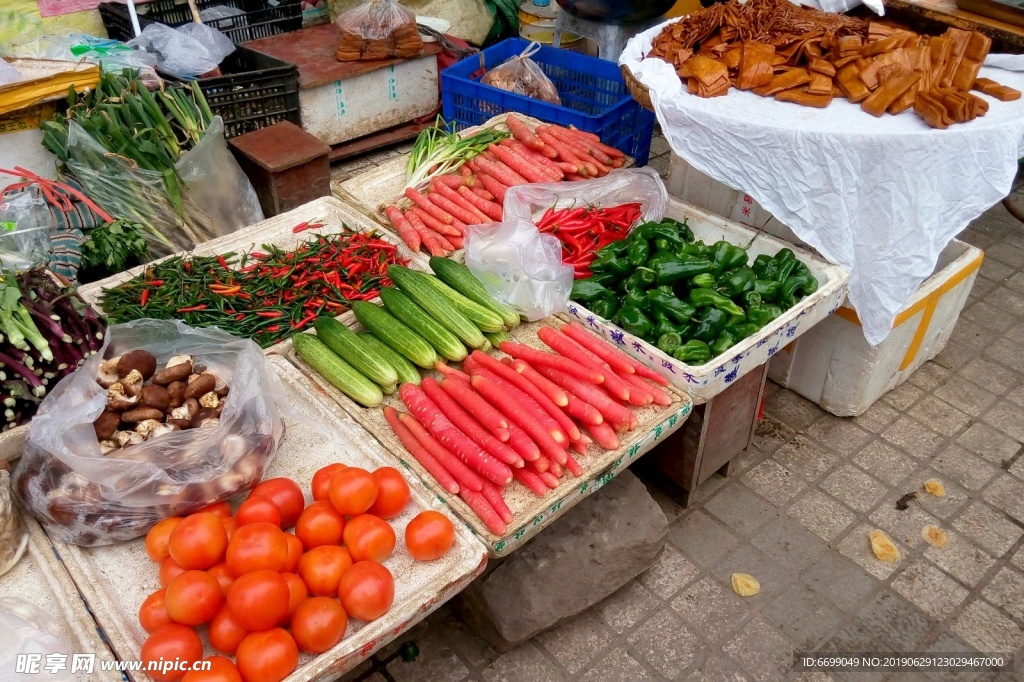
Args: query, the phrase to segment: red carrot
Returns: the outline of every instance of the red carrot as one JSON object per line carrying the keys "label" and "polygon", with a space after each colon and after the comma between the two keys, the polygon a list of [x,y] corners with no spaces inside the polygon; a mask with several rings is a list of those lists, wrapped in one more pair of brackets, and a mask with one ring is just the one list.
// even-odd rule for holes
{"label": "red carrot", "polygon": [[[563,160],[574,165],[582,164],[585,168],[588,176],[593,177],[600,175],[597,161],[587,152],[561,138],[552,126],[538,126],[538,134],[545,143],[554,146]],[[605,165],[606,171],[602,174],[606,174],[609,169]]]}
{"label": "red carrot", "polygon": [[476,158],[478,167],[485,173],[493,177],[503,184],[509,187],[529,183],[526,179],[504,164],[499,161],[493,160],[484,155]]}
{"label": "red carrot", "polygon": [[646,390],[650,394],[653,403],[663,406],[668,406],[672,404],[672,397],[666,392],[659,387],[655,386],[634,374],[621,374],[620,377],[625,381],[637,387],[641,387]]}
{"label": "red carrot", "polygon": [[508,421],[501,414],[473,390],[470,384],[471,376],[458,371],[458,375],[450,375],[447,380],[440,383],[441,387],[467,411],[483,424],[496,438],[503,442],[507,442],[510,437]]}
{"label": "red carrot", "polygon": [[532,148],[539,150],[543,149],[545,145],[525,124],[513,115],[509,114],[506,118],[505,122],[515,139]]}
{"label": "red carrot", "polygon": [[565,130],[571,134],[581,139],[586,141],[595,148],[598,149],[613,159],[613,161],[617,159],[621,161],[625,158],[625,153],[617,148],[604,144],[597,135],[574,128],[566,128]]}
{"label": "red carrot", "polygon": [[536,368],[539,366],[556,368],[587,383],[599,384],[604,382],[604,375],[600,371],[585,367],[567,358],[552,354],[539,351],[524,345],[508,341],[502,341],[499,348],[507,354],[515,358],[525,360]]}
{"label": "red carrot", "polygon": [[629,386],[624,382],[604,363],[597,357],[569,338],[552,327],[541,326],[538,332],[538,337],[549,347],[557,353],[583,366],[603,373],[604,377],[603,388],[615,398],[630,403],[630,393]]}
{"label": "red carrot", "polygon": [[586,454],[588,445],[583,440],[571,441],[571,449],[582,455]]}
{"label": "red carrot", "polygon": [[551,381],[537,373],[529,364],[522,360],[507,358],[503,358],[502,362],[510,366],[527,379],[552,401],[556,406],[564,408],[569,402],[565,392]]}
{"label": "red carrot", "polygon": [[454,251],[456,248],[454,244],[451,240],[460,240],[461,242],[461,237],[446,237],[442,235],[438,234],[437,237],[438,242],[442,248],[447,252]]}
{"label": "red carrot", "polygon": [[581,181],[588,179],[587,177],[578,174],[572,173],[566,173],[565,180],[570,182],[574,182]]}
{"label": "red carrot", "polygon": [[560,331],[573,340],[602,359],[606,363],[618,374],[631,374],[635,372],[634,364],[630,362],[631,358],[587,331],[583,325],[577,322],[573,322],[560,328]]}
{"label": "red carrot", "polygon": [[556,404],[541,390],[528,379],[511,367],[493,357],[479,351],[474,351],[472,357],[478,363],[517,388],[528,396],[548,415],[555,421],[562,432],[571,440],[578,437],[579,431],[572,422]]}
{"label": "red carrot", "polygon": [[467,187],[460,187],[457,191],[463,198],[474,206],[477,210],[486,215],[488,219],[499,223],[503,217],[502,208],[492,201],[484,199],[475,192]]}
{"label": "red carrot", "polygon": [[567,392],[568,401],[568,405],[564,408],[567,414],[584,425],[589,424],[600,424],[604,422],[604,418],[600,411],[595,407],[585,402],[578,398],[570,392]]}
{"label": "red carrot", "polygon": [[506,465],[485,452],[474,442],[457,428],[421,389],[412,383],[405,383],[398,391],[403,402],[432,435],[484,478],[500,485],[505,485],[512,480],[511,469]]}
{"label": "red carrot", "polygon": [[491,153],[503,163],[526,179],[531,182],[548,182],[553,179],[545,172],[541,170],[542,166],[532,166],[521,157],[514,153],[508,148],[492,143],[488,148]]}
{"label": "red carrot", "polygon": [[630,423],[632,414],[630,410],[615,402],[597,387],[586,383],[566,373],[554,368],[541,366],[534,366],[537,371],[581,400],[596,408],[602,415],[605,420],[618,429],[626,430]]}
{"label": "red carrot", "polygon": [[583,470],[580,464],[575,460],[571,454],[567,454],[567,461],[565,467],[573,476],[578,478],[583,474]]}
{"label": "red carrot", "polygon": [[405,195],[408,199],[441,222],[449,225],[453,223],[454,218],[430,202],[427,197],[414,188],[406,188]]}
{"label": "red carrot", "polygon": [[472,385],[481,395],[504,413],[530,436],[546,456],[555,460],[564,460],[565,452],[545,428],[516,397],[511,391],[514,387],[506,383],[501,385],[484,376],[474,375],[472,379]]}
{"label": "red carrot", "polygon": [[408,213],[413,213],[422,221],[425,226],[441,235],[450,236],[458,236],[461,234],[454,225],[443,223],[418,206],[413,206]]}
{"label": "red carrot", "polygon": [[541,457],[540,450],[536,443],[531,439],[527,433],[520,428],[514,423],[510,423],[508,428],[510,435],[508,443],[528,464],[537,460]]}
{"label": "red carrot", "polygon": [[[551,126],[549,130],[553,136],[567,144],[578,154],[584,154],[593,158],[595,161],[607,166],[611,165],[612,159],[601,150],[588,141],[572,134],[566,129],[555,126]],[[586,158],[584,155],[579,158]]]}
{"label": "red carrot", "polygon": [[431,201],[455,217],[469,225],[484,223],[489,221],[487,216],[470,205],[466,207],[464,199],[456,192],[450,188],[439,184],[437,192],[428,195]]}
{"label": "red carrot", "polygon": [[550,469],[550,460],[542,454],[538,459],[528,462],[526,467],[525,467],[538,474],[546,472]]}
{"label": "red carrot", "polygon": [[456,189],[465,184],[465,180],[467,176],[450,174],[446,175],[436,176],[431,179],[431,185],[438,184],[442,184],[453,189]]}
{"label": "red carrot", "polygon": [[447,253],[441,244],[439,240],[440,235],[426,226],[417,214],[415,209],[407,212],[405,216],[413,227],[419,234],[424,245],[432,256],[446,256]]}
{"label": "red carrot", "polygon": [[498,514],[483,495],[479,492],[475,492],[463,489],[459,491],[459,496],[481,520],[492,534],[499,536],[503,536],[508,530],[506,523],[502,521]]}
{"label": "red carrot", "polygon": [[463,178],[467,178],[471,177],[474,171],[474,165],[471,159],[460,168],[460,174]]}
{"label": "red carrot", "polygon": [[[560,162],[568,164],[574,168],[579,175],[588,176],[593,175],[583,161],[578,158],[568,146],[555,138],[549,133],[538,128],[538,134],[545,143],[558,151]],[[568,171],[563,165],[562,169]],[[594,168],[595,173],[596,175],[596,168]]]}
{"label": "red carrot", "polygon": [[457,494],[461,488],[453,477],[421,443],[401,420],[395,408],[388,406],[384,410],[385,417],[395,434],[410,453],[438,483],[443,489],[452,494]]}
{"label": "red carrot", "polygon": [[600,424],[598,425],[587,425],[586,428],[597,444],[601,447],[607,450],[617,450],[620,446],[620,441],[614,430],[606,424]]}
{"label": "red carrot", "polygon": [[497,513],[503,522],[507,524],[512,522],[513,516],[504,499],[501,491],[497,486],[485,484],[481,492],[483,496]]}
{"label": "red carrot", "polygon": [[541,478],[541,479],[550,489],[554,489],[559,486],[559,482],[558,478],[554,476],[551,472],[544,472],[537,475]]}
{"label": "red carrot", "polygon": [[543,165],[551,171],[558,180],[564,179],[564,171],[556,162],[540,153],[514,140],[505,139],[500,142],[501,146],[507,146],[515,151],[527,160]]}
{"label": "red carrot", "polygon": [[488,431],[469,413],[464,410],[448,393],[443,390],[438,382],[430,377],[425,377],[421,383],[421,387],[426,395],[455,426],[484,450],[489,455],[511,467],[520,467],[524,466],[524,460],[509,447],[500,441]]}
{"label": "red carrot", "polygon": [[483,185],[485,189],[493,195],[499,204],[503,204],[505,198],[505,194],[508,187],[492,176],[485,173],[479,173],[477,177]]}
{"label": "red carrot", "polygon": [[473,193],[484,200],[484,201],[497,203],[496,198],[492,193],[487,190],[480,187],[473,186],[472,191]]}
{"label": "red carrot", "polygon": [[[500,362],[501,368],[497,373],[489,365],[479,362],[479,357],[465,360],[464,367],[473,375],[481,375],[496,383],[505,390],[512,394],[535,420],[543,426],[560,448],[565,449],[570,439],[569,434],[561,427],[560,422],[541,405],[533,396],[539,393],[530,394],[521,389],[519,383],[525,379]],[[510,371],[517,376],[513,379],[502,370]],[[565,421],[575,430],[575,425],[562,415]],[[561,411],[556,407],[550,404],[551,409],[556,413]],[[496,359],[479,353],[492,361]],[[543,393],[538,395],[544,400]]]}
{"label": "red carrot", "polygon": [[556,462],[552,461],[550,464],[549,472],[557,478],[561,478],[564,474],[564,469],[562,465]]}
{"label": "red carrot", "polygon": [[419,252],[421,243],[421,237],[417,230],[413,227],[396,206],[390,205],[385,209],[385,213],[389,220],[408,247],[415,252]]}
{"label": "red carrot", "polygon": [[548,491],[547,485],[542,481],[537,473],[525,467],[513,470],[513,474],[514,478],[528,488],[537,496],[542,497],[546,495]]}
{"label": "red carrot", "polygon": [[449,237],[447,238],[450,244],[456,249],[462,249],[464,246],[464,237]]}
{"label": "red carrot", "polygon": [[452,377],[464,380],[466,382],[470,381],[470,376],[463,372],[450,366],[443,362],[439,361],[434,364],[435,370],[447,377]]}
{"label": "red carrot", "polygon": [[399,413],[399,418],[417,440],[454,479],[462,490],[469,489],[481,490],[485,481],[439,442],[409,413]]}

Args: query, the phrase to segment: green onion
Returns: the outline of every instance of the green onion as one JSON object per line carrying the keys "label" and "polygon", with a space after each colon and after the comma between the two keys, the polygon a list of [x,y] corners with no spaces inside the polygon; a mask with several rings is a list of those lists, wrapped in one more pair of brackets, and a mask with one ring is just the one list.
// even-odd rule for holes
{"label": "green onion", "polygon": [[428,183],[433,177],[449,173],[457,169],[465,162],[485,152],[490,144],[499,142],[511,134],[491,129],[485,129],[473,135],[464,138],[451,131],[443,119],[439,116],[435,125],[422,131],[416,139],[407,166],[407,180],[406,187],[420,187]]}

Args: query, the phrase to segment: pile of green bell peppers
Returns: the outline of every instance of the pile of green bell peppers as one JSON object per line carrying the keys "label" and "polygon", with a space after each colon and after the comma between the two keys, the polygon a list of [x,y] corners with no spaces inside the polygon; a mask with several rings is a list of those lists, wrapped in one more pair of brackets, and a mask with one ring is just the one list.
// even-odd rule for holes
{"label": "pile of green bell peppers", "polygon": [[725,352],[735,344],[752,335],[818,288],[818,283],[805,264],[787,247],[772,256],[760,254],[751,263],[745,248],[721,240],[709,245],[697,240],[686,223],[667,218],[659,222],[645,222],[634,229],[627,238],[602,248],[591,265],[592,277],[574,282],[571,298],[604,319],[610,320],[631,334],[656,345],[663,352],[689,365],[700,365]]}

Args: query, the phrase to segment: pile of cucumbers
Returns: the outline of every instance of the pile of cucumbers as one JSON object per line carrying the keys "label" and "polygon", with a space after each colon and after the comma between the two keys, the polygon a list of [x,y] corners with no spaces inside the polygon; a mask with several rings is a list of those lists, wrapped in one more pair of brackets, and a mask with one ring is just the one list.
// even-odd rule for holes
{"label": "pile of cucumbers", "polygon": [[506,330],[519,324],[520,318],[515,310],[494,300],[466,266],[446,258],[432,257],[429,264],[435,275],[391,264],[386,272],[396,287],[384,287],[379,291],[382,305],[361,301],[352,302],[352,312],[365,331],[356,333],[333,317],[321,316],[313,322],[315,334],[305,333],[293,336],[296,354],[330,383],[355,401],[367,407],[376,407],[403,382],[419,384],[421,377],[417,368],[433,369],[438,361],[458,362],[466,358],[470,350],[486,349],[507,339]]}

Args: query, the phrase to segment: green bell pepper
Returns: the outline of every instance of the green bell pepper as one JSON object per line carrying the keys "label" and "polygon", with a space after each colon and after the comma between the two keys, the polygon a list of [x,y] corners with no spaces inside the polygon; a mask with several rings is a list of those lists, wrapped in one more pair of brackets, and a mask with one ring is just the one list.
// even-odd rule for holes
{"label": "green bell pepper", "polygon": [[763,301],[773,301],[777,298],[780,285],[780,283],[773,280],[757,279],[754,284],[754,292],[760,295]]}
{"label": "green bell pepper", "polygon": [[606,299],[596,299],[585,306],[597,316],[610,321],[616,314],[619,308],[618,302],[611,297]]}
{"label": "green bell pepper", "polygon": [[650,319],[643,311],[631,306],[624,306],[619,310],[617,315],[620,326],[627,332],[637,337],[646,338],[652,333],[654,325]]}
{"label": "green bell pepper", "polygon": [[644,265],[648,259],[650,254],[650,247],[648,242],[643,240],[632,241],[627,250],[627,260],[631,266],[636,267]]}
{"label": "green bell pepper", "polygon": [[584,281],[594,282],[603,286],[610,290],[616,289],[618,284],[622,279],[622,276],[609,272],[604,272],[600,273],[594,273],[590,278]]}
{"label": "green bell pepper", "polygon": [[765,270],[770,262],[772,261],[772,257],[766,254],[760,254],[755,259],[751,267],[756,274],[758,278],[763,277]]}
{"label": "green bell pepper", "polygon": [[672,241],[662,237],[657,237],[652,241],[655,253],[675,253],[676,249],[676,245]]}
{"label": "green bell pepper", "polygon": [[690,279],[700,274],[710,272],[713,266],[709,260],[683,255],[681,255],[670,261],[658,263],[651,267],[655,275],[657,284],[670,284],[683,279]]}
{"label": "green bell pepper", "polygon": [[735,314],[730,314],[727,319],[726,326],[728,327],[737,325],[746,322],[746,314],[739,315]]}
{"label": "green bell pepper", "polygon": [[678,259],[678,257],[675,253],[669,252],[657,252],[649,258],[644,267],[653,268],[660,263],[672,262]]}
{"label": "green bell pepper", "polygon": [[690,339],[693,335],[696,329],[697,325],[695,322],[692,321],[684,325],[678,326],[676,329],[684,341],[684,342]]}
{"label": "green bell pepper", "polygon": [[797,260],[795,266],[790,274],[793,275],[811,275],[810,271],[806,264],[803,261]]}
{"label": "green bell pepper", "polygon": [[699,241],[695,243],[688,243],[683,246],[681,250],[681,254],[704,258],[708,258],[710,254],[710,248],[702,242]]}
{"label": "green bell pepper", "polygon": [[757,305],[751,305],[747,310],[747,320],[751,325],[755,325],[758,330],[763,327],[772,320],[770,306],[759,304]]}
{"label": "green bell pepper", "polygon": [[590,279],[574,280],[571,292],[571,299],[581,303],[586,303],[599,298],[605,298],[614,297],[615,293],[604,286]]}
{"label": "green bell pepper", "polygon": [[661,224],[675,229],[680,238],[686,242],[694,242],[695,236],[685,220],[681,221],[665,217],[661,222]]}
{"label": "green bell pepper", "polygon": [[591,263],[590,268],[594,273],[608,272],[623,276],[631,272],[633,268],[625,257],[629,244],[628,240],[622,240],[608,245],[599,250],[596,257]]}
{"label": "green bell pepper", "polygon": [[729,330],[723,330],[718,336],[710,345],[710,351],[713,357],[720,355],[736,344],[737,341]]}
{"label": "green bell pepper", "polygon": [[723,272],[734,269],[747,263],[747,254],[745,250],[726,241],[720,240],[713,245],[711,251],[711,261],[713,265],[712,271],[716,276]]}
{"label": "green bell pepper", "polygon": [[647,303],[652,306],[663,312],[677,324],[687,324],[696,312],[696,308],[688,303],[681,301],[672,294],[668,294],[662,291],[656,290],[651,290],[646,293]]}
{"label": "green bell pepper", "polygon": [[694,332],[693,337],[698,340],[706,342],[712,342],[724,329],[727,322],[727,317],[726,313],[715,307],[708,307],[703,309],[700,316],[697,321],[697,326]]}
{"label": "green bell pepper", "polygon": [[769,311],[770,315],[769,321],[773,321],[782,315],[784,311],[780,306],[776,305],[769,305],[765,307],[767,307]]}
{"label": "green bell pepper", "polygon": [[[776,281],[780,282],[780,284],[784,282],[791,276],[799,261],[791,260],[781,265],[776,274]],[[780,296],[781,294],[781,287],[780,289]]]}
{"label": "green bell pepper", "polygon": [[657,309],[650,311],[650,316],[655,324],[650,338],[657,339],[667,333],[678,333],[677,327],[669,318],[665,313]]}
{"label": "green bell pepper", "polygon": [[675,291],[671,285],[657,285],[651,290],[656,291],[660,291],[670,295],[675,296]]}
{"label": "green bell pepper", "polygon": [[673,332],[664,333],[658,337],[657,346],[660,350],[667,354],[671,355],[675,349],[682,345],[682,338],[678,333],[673,331]]}
{"label": "green bell pepper", "polygon": [[646,310],[648,307],[648,301],[646,293],[643,289],[636,288],[628,291],[621,303],[625,306],[630,306],[635,307],[641,310]]}
{"label": "green bell pepper", "polygon": [[722,277],[719,281],[719,290],[731,298],[734,298],[754,289],[755,273],[749,268],[744,266],[724,273]]}
{"label": "green bell pepper", "polygon": [[762,301],[761,295],[755,291],[747,291],[742,296],[743,305],[748,308],[748,316],[749,314],[749,308],[753,306],[761,305]]}
{"label": "green bell pepper", "polygon": [[726,330],[727,332],[731,333],[737,343],[742,340],[758,332],[762,327],[747,321],[739,324],[727,325]]}
{"label": "green bell pepper", "polygon": [[780,281],[779,273],[783,265],[787,263],[795,260],[795,255],[790,248],[783,248],[772,258],[765,268],[761,278],[769,280]]}
{"label": "green bell pepper", "polygon": [[705,364],[712,358],[709,346],[705,342],[697,340],[690,340],[678,347],[671,353],[672,357],[690,366],[697,366]]}
{"label": "green bell pepper", "polygon": [[697,288],[690,291],[690,303],[699,308],[711,306],[724,312],[730,315],[744,315],[744,311],[729,298],[712,289]]}
{"label": "green bell pepper", "polygon": [[690,283],[693,288],[702,288],[713,289],[717,283],[715,276],[710,273],[703,273],[691,279]]}
{"label": "green bell pepper", "polygon": [[779,296],[780,305],[787,309],[793,306],[797,299],[797,293],[800,293],[800,298],[816,291],[818,287],[818,283],[815,277],[809,273],[805,275],[793,275],[787,278],[780,287]]}

